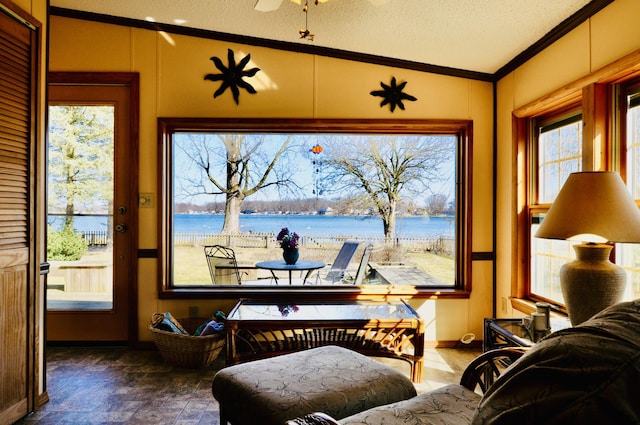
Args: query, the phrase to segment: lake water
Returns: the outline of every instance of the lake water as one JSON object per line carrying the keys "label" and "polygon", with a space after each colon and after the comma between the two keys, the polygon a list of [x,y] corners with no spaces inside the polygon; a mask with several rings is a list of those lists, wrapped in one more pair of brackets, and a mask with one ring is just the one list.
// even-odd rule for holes
{"label": "lake water", "polygon": [[[302,235],[330,235],[371,236],[378,237],[383,236],[382,220],[378,217],[368,216],[337,216],[315,215],[280,215],[242,214],[240,218],[241,231],[248,233],[277,233],[283,226]],[[412,237],[423,238],[427,236],[440,236],[453,237],[455,233],[455,219],[451,217],[397,217],[397,235],[403,237]],[[178,233],[218,233],[222,228],[224,216],[220,214],[180,214],[175,216],[174,230]],[[74,228],[79,232],[87,231],[106,230],[106,216],[77,216],[75,222]],[[61,225],[63,218],[49,216],[49,223],[57,227]]]}

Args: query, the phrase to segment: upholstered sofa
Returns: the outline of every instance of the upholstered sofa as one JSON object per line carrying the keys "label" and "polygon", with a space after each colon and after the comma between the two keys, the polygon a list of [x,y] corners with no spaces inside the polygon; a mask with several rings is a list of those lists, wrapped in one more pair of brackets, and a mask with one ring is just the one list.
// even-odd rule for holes
{"label": "upholstered sofa", "polygon": [[524,351],[512,348],[504,348],[485,353],[475,359],[468,365],[463,374],[459,384],[445,386],[402,401],[372,408],[340,420],[339,422],[330,417],[318,417],[311,415],[298,421],[291,421],[287,425],[320,424],[358,425],[365,424],[385,425],[394,424],[412,425],[423,424],[469,425],[482,396],[481,395],[502,372],[513,362],[522,356]]}
{"label": "upholstered sofa", "polygon": [[610,307],[578,326],[552,333],[529,350],[509,367],[487,390],[483,397],[462,385],[451,385],[399,402],[373,408],[333,422],[328,418],[326,424],[337,423],[344,425],[366,425],[471,424],[475,425],[578,424],[640,424],[640,299]]}

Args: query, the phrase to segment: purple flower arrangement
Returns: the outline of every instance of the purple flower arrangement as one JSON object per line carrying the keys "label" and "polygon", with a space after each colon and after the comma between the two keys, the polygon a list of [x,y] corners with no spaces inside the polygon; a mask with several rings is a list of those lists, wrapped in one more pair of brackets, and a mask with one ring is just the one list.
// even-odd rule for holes
{"label": "purple flower arrangement", "polygon": [[300,237],[297,233],[289,231],[287,227],[281,229],[276,238],[280,245],[284,249],[299,249],[299,241]]}

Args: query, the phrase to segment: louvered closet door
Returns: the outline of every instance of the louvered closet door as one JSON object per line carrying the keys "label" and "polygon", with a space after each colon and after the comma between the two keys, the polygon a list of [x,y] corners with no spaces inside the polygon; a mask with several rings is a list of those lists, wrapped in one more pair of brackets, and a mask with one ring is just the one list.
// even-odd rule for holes
{"label": "louvered closet door", "polygon": [[32,64],[36,61],[32,50],[35,45],[34,31],[0,12],[0,327],[0,423],[11,423],[28,413],[32,404],[33,382],[34,336],[34,297],[35,279],[30,272],[30,265],[34,263],[32,242],[33,217],[29,208],[33,205],[31,167],[35,120],[32,105],[34,90],[32,79]]}

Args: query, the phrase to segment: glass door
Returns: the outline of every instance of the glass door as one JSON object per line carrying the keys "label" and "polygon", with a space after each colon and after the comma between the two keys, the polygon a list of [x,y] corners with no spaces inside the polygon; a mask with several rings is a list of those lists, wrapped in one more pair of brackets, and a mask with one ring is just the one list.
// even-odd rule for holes
{"label": "glass door", "polygon": [[[137,167],[135,143],[132,136],[131,87],[121,84],[107,85],[83,83],[71,84],[67,73],[51,73],[49,83],[47,194],[47,260],[51,266],[47,281],[47,341],[129,341],[137,316],[136,308],[135,261],[136,247],[137,187],[134,171]],[[84,74],[90,83],[92,76],[101,74]],[[130,327],[129,316],[134,322]]]}

